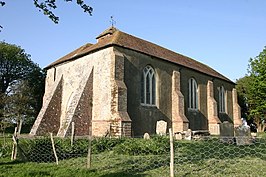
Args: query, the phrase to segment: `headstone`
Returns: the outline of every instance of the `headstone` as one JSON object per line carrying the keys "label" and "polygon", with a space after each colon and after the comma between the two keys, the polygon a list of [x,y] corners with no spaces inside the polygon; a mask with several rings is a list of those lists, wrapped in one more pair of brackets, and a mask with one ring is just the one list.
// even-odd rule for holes
{"label": "headstone", "polygon": [[234,143],[234,125],[231,123],[227,121],[224,121],[224,122],[220,124],[220,137],[222,141],[223,142],[228,143],[232,144],[230,143]]}
{"label": "headstone", "polygon": [[241,118],[242,122],[242,125],[247,126],[248,126],[247,123],[247,122],[245,118]]}
{"label": "headstone", "polygon": [[145,139],[150,139],[150,135],[147,133],[145,133],[143,137]]}
{"label": "headstone", "polygon": [[167,122],[162,120],[158,121],[157,120],[156,133],[157,134],[162,135],[166,135],[167,126]]}
{"label": "headstone", "polygon": [[256,138],[257,137],[257,133],[253,132],[251,132],[251,136],[254,138]]}
{"label": "headstone", "polygon": [[182,138],[183,138],[181,133],[175,133],[175,139],[178,140],[182,140]]}
{"label": "headstone", "polygon": [[192,138],[192,133],[191,129],[188,129],[188,130],[184,132],[184,139],[187,140],[191,140]]}
{"label": "headstone", "polygon": [[250,127],[248,126],[243,125],[235,128],[235,132],[236,144],[239,145],[248,145],[252,143],[251,135],[250,131]]}

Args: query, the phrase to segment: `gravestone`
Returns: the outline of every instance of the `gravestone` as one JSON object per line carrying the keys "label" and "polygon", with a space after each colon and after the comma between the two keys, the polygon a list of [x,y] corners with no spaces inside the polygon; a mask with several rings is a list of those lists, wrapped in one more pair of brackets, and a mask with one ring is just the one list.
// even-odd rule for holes
{"label": "gravestone", "polygon": [[251,134],[250,131],[250,127],[248,126],[243,125],[235,128],[235,132],[236,144],[239,145],[247,145],[252,144]]}
{"label": "gravestone", "polygon": [[179,133],[175,133],[175,139],[178,140],[182,140],[183,138],[182,133],[180,131]]}
{"label": "gravestone", "polygon": [[166,135],[167,126],[167,122],[162,120],[158,121],[157,120],[156,133],[157,134],[162,135]]}
{"label": "gravestone", "polygon": [[145,139],[150,139],[150,135],[147,133],[145,133],[143,137]]}
{"label": "gravestone", "polygon": [[191,140],[192,138],[192,133],[191,129],[188,129],[188,130],[184,132],[184,139],[187,140]]}
{"label": "gravestone", "polygon": [[231,123],[227,121],[224,121],[224,122],[220,124],[220,137],[222,142],[229,143],[234,143],[234,125]]}

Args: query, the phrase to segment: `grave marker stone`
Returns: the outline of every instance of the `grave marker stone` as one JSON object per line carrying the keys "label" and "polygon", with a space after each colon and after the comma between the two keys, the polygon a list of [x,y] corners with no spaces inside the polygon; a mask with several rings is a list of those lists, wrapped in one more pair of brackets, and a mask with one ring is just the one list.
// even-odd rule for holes
{"label": "grave marker stone", "polygon": [[224,121],[224,122],[220,124],[220,135],[222,142],[229,143],[233,143],[234,141],[234,125],[231,123],[227,121]]}
{"label": "grave marker stone", "polygon": [[145,139],[150,139],[150,135],[147,133],[145,133],[143,137]]}
{"label": "grave marker stone", "polygon": [[251,137],[250,128],[251,127],[243,125],[235,128],[235,132],[236,144],[239,145],[248,145],[252,143]]}
{"label": "grave marker stone", "polygon": [[158,121],[157,120],[156,133],[157,134],[162,135],[166,135],[167,126],[167,122],[162,120]]}
{"label": "grave marker stone", "polygon": [[187,140],[191,140],[192,138],[192,133],[191,129],[189,129],[183,133],[186,133],[184,135],[184,139]]}
{"label": "grave marker stone", "polygon": [[175,139],[178,140],[182,140],[183,138],[182,134],[180,133],[175,133]]}

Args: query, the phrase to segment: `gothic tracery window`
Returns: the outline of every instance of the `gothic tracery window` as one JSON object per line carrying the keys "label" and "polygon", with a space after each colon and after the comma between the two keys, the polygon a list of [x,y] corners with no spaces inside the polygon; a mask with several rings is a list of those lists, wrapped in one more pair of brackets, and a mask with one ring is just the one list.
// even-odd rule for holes
{"label": "gothic tracery window", "polygon": [[194,78],[190,78],[189,81],[189,85],[188,83],[189,87],[189,109],[197,110],[198,108],[198,86],[196,80]]}
{"label": "gothic tracery window", "polygon": [[226,99],[226,94],[225,90],[223,86],[219,87],[218,86],[219,100],[219,112],[221,113],[225,113],[226,111],[226,101],[225,97]]}
{"label": "gothic tracery window", "polygon": [[147,105],[155,105],[156,93],[156,82],[155,73],[154,69],[150,66],[148,64],[143,70],[141,80],[141,103]]}

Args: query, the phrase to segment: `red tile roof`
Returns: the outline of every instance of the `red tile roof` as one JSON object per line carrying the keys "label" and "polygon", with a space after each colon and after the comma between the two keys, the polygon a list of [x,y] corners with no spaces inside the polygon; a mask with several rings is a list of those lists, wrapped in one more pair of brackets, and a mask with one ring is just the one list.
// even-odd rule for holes
{"label": "red tile roof", "polygon": [[87,44],[77,49],[47,66],[46,69],[65,62],[77,59],[85,55],[89,54],[107,47],[113,46],[117,46],[143,53],[147,55],[153,56],[163,60],[171,62],[200,72],[229,82],[233,82],[227,78],[208,66],[188,57],[179,54],[167,49],[160,46],[144,40],[128,34],[111,27],[105,31],[97,37],[98,41],[96,44]]}

